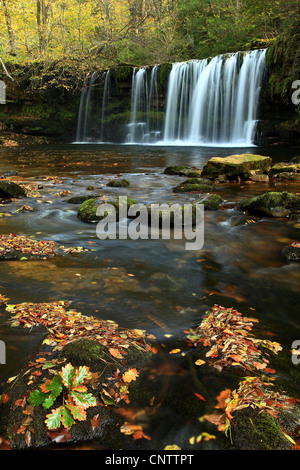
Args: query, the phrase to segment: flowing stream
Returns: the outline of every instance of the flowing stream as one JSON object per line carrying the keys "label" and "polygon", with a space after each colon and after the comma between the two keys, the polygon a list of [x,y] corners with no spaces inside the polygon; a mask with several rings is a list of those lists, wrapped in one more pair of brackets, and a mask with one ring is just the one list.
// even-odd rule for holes
{"label": "flowing stream", "polygon": [[[0,293],[10,298],[10,303],[72,300],[72,308],[85,314],[116,321],[121,327],[143,329],[156,336],[157,341],[185,352],[184,330],[199,324],[205,311],[215,304],[233,307],[248,316],[256,315],[260,322],[259,338],[272,338],[289,350],[293,341],[300,338],[299,295],[300,274],[298,265],[286,263],[281,253],[283,247],[297,240],[299,230],[281,219],[250,218],[231,206],[236,201],[271,189],[286,190],[300,191],[300,183],[260,183],[252,184],[234,183],[221,185],[219,190],[228,205],[223,210],[209,211],[205,214],[205,243],[203,249],[196,251],[185,251],[183,240],[98,240],[95,225],[82,222],[77,217],[78,206],[67,203],[69,196],[92,193],[129,195],[141,203],[160,202],[189,202],[198,197],[194,194],[176,194],[171,191],[184,177],[164,175],[163,170],[168,165],[178,163],[202,168],[205,162],[214,155],[225,156],[237,151],[232,149],[190,148],[143,146],[67,145],[1,149],[0,174],[10,169],[18,172],[17,179],[40,185],[39,194],[24,201],[18,200],[1,207],[1,212],[11,212],[13,216],[0,218],[1,233],[14,233],[54,240],[65,246],[82,246],[89,250],[78,254],[37,261],[1,261]],[[199,392],[198,383],[206,384],[213,399],[224,388],[235,386],[235,378],[228,373],[214,378],[191,365],[191,369],[181,373],[176,368],[176,359],[166,353],[157,369],[157,380],[162,380],[164,391],[181,390],[182,402],[189,399],[191,392]],[[8,327],[9,314],[1,316],[0,339],[4,338],[7,346],[7,365],[1,365],[1,382],[17,374],[32,350],[43,338],[44,331]],[[190,427],[193,418],[184,411],[166,408],[162,405],[148,444],[152,449],[159,448],[161,436],[167,436],[170,444],[176,443],[178,437],[196,432]],[[105,187],[109,179],[122,176],[130,180],[130,187],[121,189]],[[16,209],[25,204],[32,205],[34,212],[15,213]],[[274,149],[271,155],[274,161],[282,161],[286,154]],[[284,377],[293,389],[299,389],[299,384],[291,377]],[[205,446],[222,448],[222,441],[218,440]],[[248,152],[266,154],[265,150],[249,148]],[[44,175],[59,177],[59,182],[44,179]],[[66,189],[72,194],[63,198],[57,194]],[[171,423],[165,428],[166,416],[172,417]],[[102,444],[94,443],[96,449]]]}

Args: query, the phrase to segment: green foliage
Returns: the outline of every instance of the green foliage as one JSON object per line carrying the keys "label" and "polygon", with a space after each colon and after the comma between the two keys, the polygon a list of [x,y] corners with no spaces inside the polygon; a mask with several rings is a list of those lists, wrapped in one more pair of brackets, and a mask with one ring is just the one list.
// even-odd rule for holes
{"label": "green foliage", "polygon": [[42,405],[44,409],[49,409],[60,395],[63,394],[63,404],[52,411],[46,417],[45,423],[48,429],[55,429],[59,428],[61,424],[66,428],[70,428],[77,420],[81,421],[86,419],[86,409],[96,405],[96,400],[91,393],[87,393],[87,388],[84,384],[87,380],[91,379],[91,374],[88,367],[82,366],[76,369],[69,362],[53,379],[46,382],[38,389],[31,393],[28,400],[31,405],[35,406]]}
{"label": "green foliage", "polygon": [[[30,78],[32,86],[41,85],[46,82],[57,85],[57,78],[62,89],[68,89],[70,77],[74,72],[82,77],[86,64],[91,71],[92,64],[103,67],[126,64],[141,65],[172,62],[182,60],[206,58],[223,53],[269,46],[280,35],[289,32],[299,21],[299,4],[298,0],[214,0],[136,0],[132,2],[125,0],[82,0],[58,2],[51,0],[16,0],[12,2],[1,2],[0,15],[0,32],[2,39],[0,47],[0,57],[13,69],[18,63],[29,64],[34,68]],[[54,71],[46,65],[50,63],[54,64]],[[43,70],[47,70],[47,81],[45,74]]]}

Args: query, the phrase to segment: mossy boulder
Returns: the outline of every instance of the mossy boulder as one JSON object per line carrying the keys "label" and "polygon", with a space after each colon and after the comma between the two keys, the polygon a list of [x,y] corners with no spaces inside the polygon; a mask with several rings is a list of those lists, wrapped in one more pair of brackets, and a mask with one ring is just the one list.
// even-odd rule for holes
{"label": "mossy boulder", "polygon": [[[153,354],[151,350],[147,350],[132,345],[126,350],[127,354],[122,361],[117,361],[111,356],[106,347],[96,340],[88,339],[79,339],[68,343],[61,349],[42,345],[33,352],[31,360],[20,373],[16,381],[6,386],[4,393],[8,400],[1,402],[0,427],[1,436],[9,440],[11,448],[16,450],[46,448],[56,443],[67,441],[69,445],[80,442],[96,439],[106,442],[109,448],[124,448],[130,441],[130,437],[126,436],[120,432],[120,425],[124,422],[124,418],[117,413],[118,405],[104,393],[107,382],[111,384],[113,375],[117,373],[122,374],[131,367],[138,368],[141,375],[144,366],[152,360]],[[39,388],[41,384],[57,375],[66,364],[70,364],[75,368],[82,366],[88,366],[92,375],[92,379],[86,382],[87,392],[97,399],[97,404],[87,409],[86,420],[76,421],[68,430],[62,427],[53,431],[48,431],[45,423],[46,415],[64,403],[62,394],[57,397],[50,409],[46,409],[41,405],[35,405],[31,410],[27,400],[30,394]],[[39,365],[33,361],[42,356],[46,358],[51,367],[43,369],[36,369],[32,364]],[[15,406],[16,400],[23,400],[24,404],[19,406]],[[131,402],[130,383],[127,394]],[[138,394],[138,380],[136,380],[136,394]],[[24,432],[17,432],[23,424]],[[39,375],[30,375],[37,370]],[[90,421],[95,418],[95,425]],[[125,329],[123,334],[127,334]]]}
{"label": "mossy boulder", "polygon": [[218,210],[223,201],[223,199],[220,195],[216,194],[208,194],[210,195],[206,195],[204,199],[199,202],[201,204],[203,204],[205,209],[208,210]]}
{"label": "mossy boulder", "polygon": [[241,180],[249,179],[253,170],[261,174],[270,170],[272,161],[270,157],[250,154],[243,154],[239,155],[233,155],[226,157],[212,157],[204,166],[202,172],[202,177],[213,180],[217,178],[221,175],[225,175],[228,180],[232,180],[243,179]]}
{"label": "mossy boulder", "polygon": [[11,181],[7,181],[3,180],[5,181],[0,181],[0,198],[8,199],[9,198],[21,198],[26,196],[26,191],[23,187],[16,183]]}
{"label": "mossy boulder", "polygon": [[204,183],[201,181],[206,181],[206,180],[199,178],[191,178],[191,180],[188,180],[180,184],[173,188],[173,192],[177,193],[194,192],[208,192],[212,190],[212,188],[211,184]]}
{"label": "mossy boulder", "polygon": [[107,184],[107,186],[114,187],[128,187],[130,186],[130,182],[126,179],[117,179],[115,180],[110,180]]}
{"label": "mossy boulder", "polygon": [[232,426],[231,435],[232,442],[234,447],[239,450],[291,450],[292,444],[285,436],[279,424],[278,419],[265,412],[260,413],[256,410],[249,407],[236,413],[235,412],[234,426]]}
{"label": "mossy boulder", "polygon": [[[118,199],[122,196],[117,196],[115,197],[105,197],[88,199],[82,203],[78,211],[77,216],[83,221],[89,223],[94,223],[104,218],[106,215],[100,215],[102,216],[97,215],[97,208],[102,204],[111,204],[115,208],[116,212],[116,218],[118,221],[120,210],[120,204],[123,204],[123,199]],[[126,210],[134,204],[138,202],[130,198],[126,198]]]}
{"label": "mossy boulder", "polygon": [[283,173],[292,173],[300,174],[300,163],[292,162],[288,163],[284,162],[281,162],[274,165],[273,165],[269,172],[269,175],[272,176],[279,175]]}
{"label": "mossy boulder", "polygon": [[163,174],[184,176],[192,178],[201,176],[201,170],[192,168],[187,166],[179,165],[171,165],[167,167],[166,167]]}
{"label": "mossy boulder", "polygon": [[81,204],[86,201],[93,198],[94,199],[101,196],[95,195],[87,195],[83,196],[83,195],[81,196],[74,196],[68,199],[67,202],[71,204]]}
{"label": "mossy boulder", "polygon": [[248,211],[250,213],[260,215],[265,215],[275,217],[284,217],[293,213],[296,213],[300,211],[300,197],[291,193],[285,192],[270,192],[251,198],[242,200],[239,204],[239,208],[244,211]]}

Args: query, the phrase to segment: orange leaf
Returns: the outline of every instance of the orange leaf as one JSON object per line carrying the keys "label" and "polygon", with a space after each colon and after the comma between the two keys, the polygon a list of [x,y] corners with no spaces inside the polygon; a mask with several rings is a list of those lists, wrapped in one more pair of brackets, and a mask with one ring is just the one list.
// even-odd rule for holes
{"label": "orange leaf", "polygon": [[124,357],[122,355],[117,349],[113,348],[109,348],[109,352],[112,356],[116,358],[121,359]]}
{"label": "orange leaf", "polygon": [[131,381],[135,381],[139,374],[136,369],[135,367],[134,369],[130,369],[124,373],[122,377],[125,382],[130,383]]}
{"label": "orange leaf", "polygon": [[201,400],[206,401],[204,397],[201,395],[197,393],[195,393],[193,394]]}

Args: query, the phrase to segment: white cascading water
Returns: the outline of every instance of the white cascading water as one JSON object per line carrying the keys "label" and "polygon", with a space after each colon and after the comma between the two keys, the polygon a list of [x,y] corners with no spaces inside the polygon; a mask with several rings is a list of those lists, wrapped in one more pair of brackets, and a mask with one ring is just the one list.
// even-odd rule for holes
{"label": "white cascading water", "polygon": [[158,124],[156,119],[158,106],[158,90],[157,77],[158,67],[157,65],[152,68],[150,78],[150,85],[148,82],[147,68],[133,69],[131,99],[131,119],[128,128],[127,143],[148,143],[156,141],[161,136],[161,132],[157,128]]}
{"label": "white cascading water", "polygon": [[[159,66],[134,68],[132,74],[130,121],[127,125],[126,143],[136,144],[181,145],[236,147],[249,147],[254,145],[260,92],[266,68],[265,64],[266,48],[247,52],[240,52],[218,56],[211,59],[195,60],[173,64],[169,75],[165,111],[161,110],[160,119],[165,112],[164,125],[159,124]],[[105,142],[105,119],[109,117],[110,88],[110,74],[108,70],[102,75],[103,87],[102,104],[100,109],[101,121],[98,131],[95,119],[96,111],[91,109],[94,103],[95,73],[86,77],[82,91],[79,110],[77,132],[77,142]]]}
{"label": "white cascading water", "polygon": [[236,53],[225,56],[218,56],[209,61],[204,60],[173,64],[169,79],[164,135],[162,143],[166,145],[206,145],[229,146],[252,146],[254,141],[260,90],[265,69],[265,58],[266,50],[256,50],[248,53]]}

